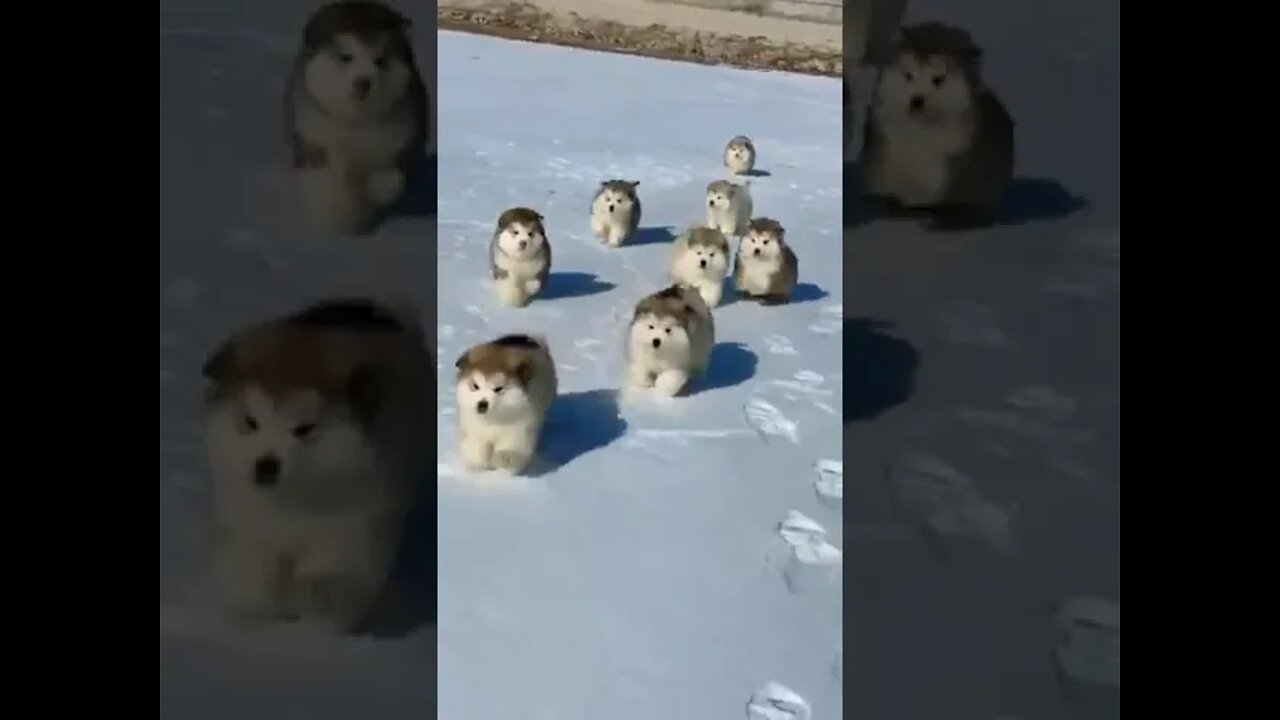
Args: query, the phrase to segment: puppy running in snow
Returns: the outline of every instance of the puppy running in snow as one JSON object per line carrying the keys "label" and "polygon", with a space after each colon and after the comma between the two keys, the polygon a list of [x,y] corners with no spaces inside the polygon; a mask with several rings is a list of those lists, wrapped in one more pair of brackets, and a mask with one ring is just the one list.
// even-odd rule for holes
{"label": "puppy running in snow", "polygon": [[640,223],[642,208],[636,191],[639,181],[611,180],[602,182],[591,204],[591,232],[604,243],[612,247],[619,247],[634,235]]}
{"label": "puppy running in snow", "polygon": [[546,414],[559,391],[556,370],[545,337],[519,334],[511,334],[472,348],[456,360],[457,380],[456,394],[460,427],[460,457],[465,468],[471,471],[497,470],[514,473],[524,470],[535,456]]}
{"label": "puppy running in snow", "polygon": [[706,226],[720,231],[727,237],[739,237],[744,234],[752,214],[752,200],[749,189],[749,184],[739,185],[720,179],[709,184],[706,190],[707,209],[706,214]]}
{"label": "puppy running in snow", "polygon": [[551,267],[552,253],[541,214],[527,208],[514,208],[505,211],[499,218],[490,246],[490,270],[496,294],[500,302],[510,306],[524,307],[544,288]]}
{"label": "puppy running in snow", "polygon": [[384,590],[415,493],[432,456],[431,359],[413,309],[396,309],[368,299],[340,299],[320,303],[293,314],[246,328],[229,337],[208,359],[203,370],[210,383],[206,413],[206,446],[211,475],[213,563],[220,602],[232,617],[249,624],[299,618],[337,632],[357,629]]}
{"label": "puppy running in snow", "polygon": [[642,299],[636,306],[629,330],[626,359],[628,387],[632,389],[653,389],[662,396],[674,397],[686,388],[690,380],[707,369],[715,339],[714,322],[710,310],[697,292],[677,284]]}
{"label": "puppy running in snow", "polygon": [[729,141],[724,152],[724,164],[732,172],[739,175],[750,174],[754,168],[756,160],[756,152],[752,142],[748,137],[739,135]]}
{"label": "puppy running in snow", "polygon": [[981,70],[982,52],[966,30],[933,22],[901,28],[901,44],[893,65],[884,72],[867,126],[861,164],[868,194],[883,201],[891,215],[925,215],[934,230],[961,230],[991,225],[998,216],[1001,198],[1012,179],[1015,165],[1014,121],[997,95],[984,84]]}
{"label": "puppy running in snow", "polygon": [[706,227],[695,226],[680,235],[674,242],[669,260],[668,271],[670,278],[677,284],[695,289],[709,309],[719,305],[723,292],[724,280],[727,275],[731,252],[728,240],[719,230]]}
{"label": "puppy running in snow", "polygon": [[798,277],[798,259],[785,240],[785,230],[779,222],[770,218],[758,218],[751,221],[747,233],[738,248],[733,278],[735,289],[746,298],[756,300],[766,305],[786,304],[796,286]]}
{"label": "puppy running in snow", "polygon": [[308,19],[285,91],[285,133],[306,206],[312,219],[346,234],[368,232],[402,194],[414,165],[424,154],[429,128],[429,98],[419,72],[408,35],[409,21],[390,7],[368,0],[342,0],[322,6]]}

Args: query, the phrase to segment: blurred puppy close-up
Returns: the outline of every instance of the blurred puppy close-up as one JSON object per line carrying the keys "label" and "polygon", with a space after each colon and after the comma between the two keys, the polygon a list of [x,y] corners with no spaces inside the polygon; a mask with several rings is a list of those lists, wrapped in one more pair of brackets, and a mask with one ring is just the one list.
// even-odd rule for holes
{"label": "blurred puppy close-up", "polygon": [[205,440],[211,480],[214,577],[222,605],[231,616],[244,622],[307,620],[340,632],[358,629],[384,591],[416,489],[432,457],[431,359],[414,309],[358,298],[329,300],[235,332],[213,352],[202,369],[209,383],[205,419]]}
{"label": "blurred puppy close-up", "polygon": [[369,232],[404,192],[416,164],[423,158],[429,130],[429,98],[415,58],[409,35],[410,20],[384,4],[370,0],[340,0],[318,8],[307,21],[285,90],[285,132],[305,208],[311,221],[342,233]]}

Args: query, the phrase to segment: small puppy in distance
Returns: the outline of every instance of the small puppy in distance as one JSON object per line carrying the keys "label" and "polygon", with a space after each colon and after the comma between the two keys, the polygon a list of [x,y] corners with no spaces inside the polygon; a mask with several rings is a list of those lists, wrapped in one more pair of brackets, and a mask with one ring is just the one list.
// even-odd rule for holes
{"label": "small puppy in distance", "polygon": [[765,305],[776,305],[788,302],[796,286],[798,278],[798,259],[785,240],[785,230],[779,222],[770,218],[756,218],[751,221],[747,233],[739,246],[736,258],[733,280],[735,289],[745,298],[756,300]]}
{"label": "small puppy in distance", "polygon": [[524,471],[535,457],[546,415],[558,393],[557,373],[546,339],[540,336],[511,334],[471,348],[457,360],[456,396],[460,427],[459,454],[464,467],[473,472],[497,470],[515,474]]}
{"label": "small puppy in distance", "polygon": [[642,207],[636,191],[639,181],[611,180],[602,182],[592,201],[590,221],[593,235],[605,244],[617,248],[634,236],[641,220]]}
{"label": "small puppy in distance", "polygon": [[499,218],[490,246],[490,272],[496,296],[501,303],[516,307],[524,307],[544,289],[551,268],[552,252],[541,214],[527,208],[519,207],[505,210]]}
{"label": "small puppy in distance", "polygon": [[748,137],[740,135],[732,138],[726,146],[724,153],[724,164],[733,173],[739,175],[746,175],[753,171],[756,160],[756,151],[752,142]]}
{"label": "small puppy in distance", "polygon": [[430,395],[432,360],[413,309],[361,298],[330,300],[236,332],[211,355],[202,369],[208,381],[205,442],[211,477],[213,564],[219,600],[231,618],[252,624],[297,618],[338,633],[358,629],[384,591],[414,497],[432,455]]}
{"label": "small puppy in distance", "polygon": [[740,185],[724,180],[719,180],[708,184],[706,191],[706,226],[720,231],[727,237],[739,237],[745,232],[753,211],[749,183]]}
{"label": "small puppy in distance", "polygon": [[695,289],[707,307],[712,308],[718,306],[722,298],[725,278],[728,272],[731,251],[728,239],[719,231],[711,228],[695,226],[682,233],[673,244],[668,265],[668,276],[677,284]]}
{"label": "small puppy in distance", "polygon": [[641,299],[637,304],[629,327],[626,358],[628,390],[652,389],[662,396],[674,397],[684,391],[692,379],[707,370],[715,340],[715,329],[711,312],[697,292],[677,284]]}

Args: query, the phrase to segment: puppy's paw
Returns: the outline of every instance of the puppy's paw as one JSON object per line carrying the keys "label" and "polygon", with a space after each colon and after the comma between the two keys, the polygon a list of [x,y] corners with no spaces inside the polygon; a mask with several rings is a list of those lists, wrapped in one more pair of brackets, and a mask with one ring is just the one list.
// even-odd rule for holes
{"label": "puppy's paw", "polygon": [[470,472],[483,472],[491,469],[491,456],[489,446],[478,442],[464,442],[460,444],[459,453],[463,468]]}
{"label": "puppy's paw", "polygon": [[494,288],[495,296],[500,303],[512,307],[521,307],[527,303],[528,298],[521,283],[511,279],[495,281]]}
{"label": "puppy's paw", "polygon": [[372,173],[368,178],[367,189],[370,199],[380,205],[390,205],[398,199],[404,190],[405,184],[404,174],[399,169],[387,169]]}
{"label": "puppy's paw", "polygon": [[495,469],[505,472],[512,473],[518,473],[526,467],[531,459],[531,454],[526,452],[508,449],[494,452],[494,461]]}
{"label": "puppy's paw", "polygon": [[298,584],[300,614],[305,622],[318,628],[337,633],[351,632],[363,618],[364,608],[355,590],[347,586],[340,577],[325,575],[299,577]]}
{"label": "puppy's paw", "polygon": [[527,296],[531,297],[537,294],[542,289],[542,282],[537,279],[526,280],[524,284],[524,289]]}
{"label": "puppy's paw", "polygon": [[688,381],[689,377],[686,372],[679,370],[668,370],[658,375],[654,382],[654,388],[657,393],[665,397],[674,397],[680,393]]}

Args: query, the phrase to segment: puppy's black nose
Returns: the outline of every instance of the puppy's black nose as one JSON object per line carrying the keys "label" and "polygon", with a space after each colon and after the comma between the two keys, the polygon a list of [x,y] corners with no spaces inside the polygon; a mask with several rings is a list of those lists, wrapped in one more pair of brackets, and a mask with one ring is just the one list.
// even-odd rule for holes
{"label": "puppy's black nose", "polygon": [[923,109],[924,103],[924,98],[918,94],[911,97],[909,104],[910,111],[919,111]]}
{"label": "puppy's black nose", "polygon": [[713,208],[715,204],[714,199],[708,199],[708,206]]}
{"label": "puppy's black nose", "polygon": [[278,482],[281,467],[279,459],[272,455],[267,455],[258,458],[254,467],[254,480],[257,485],[267,487],[274,485]]}
{"label": "puppy's black nose", "polygon": [[753,255],[758,257],[761,253],[760,248],[759,250],[758,248],[753,251]]}
{"label": "puppy's black nose", "polygon": [[526,248],[527,246],[527,241],[522,240],[518,242],[518,248],[522,250]]}
{"label": "puppy's black nose", "polygon": [[610,213],[614,211],[615,207],[613,204],[609,204],[608,206],[608,210]]}
{"label": "puppy's black nose", "polygon": [[476,408],[478,413],[482,414],[486,413],[489,408],[489,402],[486,400],[481,400],[477,403]]}
{"label": "puppy's black nose", "polygon": [[651,340],[652,347],[656,349],[660,347],[662,342],[660,338],[655,338]]}
{"label": "puppy's black nose", "polygon": [[353,81],[353,89],[356,96],[360,98],[366,97],[370,92],[372,85],[372,80],[365,77],[360,77]]}
{"label": "puppy's black nose", "polygon": [[703,259],[704,260],[700,260],[700,267],[705,269],[707,266],[707,260]]}

